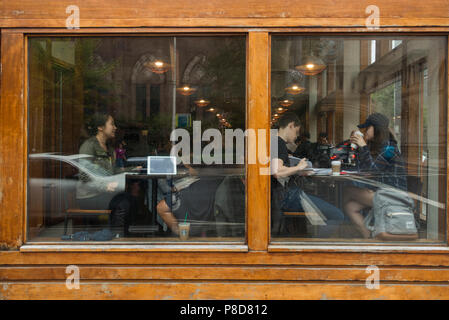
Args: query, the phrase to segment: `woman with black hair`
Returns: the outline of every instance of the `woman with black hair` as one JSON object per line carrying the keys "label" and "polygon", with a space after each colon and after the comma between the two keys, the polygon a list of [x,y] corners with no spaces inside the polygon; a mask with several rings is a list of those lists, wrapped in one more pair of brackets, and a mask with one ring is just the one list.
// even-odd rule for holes
{"label": "woman with black hair", "polygon": [[407,191],[406,169],[396,140],[389,128],[389,121],[387,117],[379,113],[372,113],[364,123],[357,126],[365,131],[364,135],[351,134],[350,141],[357,145],[356,154],[357,152],[356,162],[360,172],[370,173],[372,184],[364,183],[354,183],[357,186],[345,188],[344,211],[355,225],[358,231],[362,234],[364,238],[369,238],[371,233],[364,224],[364,217],[361,212],[363,209],[373,207],[373,202],[375,191],[383,185],[399,189],[403,191]]}
{"label": "woman with black hair", "polygon": [[[92,117],[87,129],[91,135],[81,146],[79,152],[80,155],[89,155],[93,157],[86,159],[82,159],[80,163],[101,176],[109,176],[115,174],[115,153],[113,148],[109,143],[115,136],[117,128],[115,125],[114,118],[110,115],[106,113],[95,113]],[[80,179],[77,186],[76,195],[77,200],[81,209],[106,209],[111,197],[104,197],[105,193],[113,193],[116,189],[119,183],[117,181],[113,181],[106,183],[103,180],[93,181],[84,173],[80,171]]]}

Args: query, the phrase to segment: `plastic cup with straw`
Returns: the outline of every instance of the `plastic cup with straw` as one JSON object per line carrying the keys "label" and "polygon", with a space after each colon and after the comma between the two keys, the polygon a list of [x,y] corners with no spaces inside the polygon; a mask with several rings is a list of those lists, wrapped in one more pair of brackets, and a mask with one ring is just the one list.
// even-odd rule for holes
{"label": "plastic cup with straw", "polygon": [[184,220],[184,222],[179,223],[178,226],[179,232],[179,236],[181,240],[187,240],[189,236],[190,227],[190,223],[187,222],[187,220],[188,212],[186,212]]}

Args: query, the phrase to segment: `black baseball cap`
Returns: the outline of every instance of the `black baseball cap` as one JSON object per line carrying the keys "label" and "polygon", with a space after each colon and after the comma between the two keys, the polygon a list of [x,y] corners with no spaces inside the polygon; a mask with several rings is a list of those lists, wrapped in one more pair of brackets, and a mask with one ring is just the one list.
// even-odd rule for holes
{"label": "black baseball cap", "polygon": [[387,127],[388,129],[389,124],[389,120],[387,117],[380,113],[373,113],[366,119],[364,123],[358,125],[357,127],[360,128],[366,128],[370,126],[379,127]]}

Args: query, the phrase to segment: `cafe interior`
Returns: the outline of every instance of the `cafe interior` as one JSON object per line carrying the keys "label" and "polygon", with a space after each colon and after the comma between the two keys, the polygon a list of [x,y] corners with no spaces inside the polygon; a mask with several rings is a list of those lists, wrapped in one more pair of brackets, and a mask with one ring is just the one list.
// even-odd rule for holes
{"label": "cafe interior", "polygon": [[[200,123],[202,133],[210,129],[224,137],[226,130],[247,130],[246,37],[239,35],[201,36],[28,37],[28,237],[31,242],[62,241],[109,228],[112,224],[115,233],[112,241],[204,241],[245,241],[246,223],[246,162],[238,163],[234,147],[234,163],[219,161],[210,164],[205,158],[212,139],[201,139],[202,159],[201,163],[178,164],[176,174],[149,175],[147,157],[168,157],[177,141],[171,137],[173,130],[182,129],[192,138],[190,145],[196,144],[193,129],[195,123]],[[333,156],[342,158],[342,171],[358,170],[347,142],[353,132],[371,113],[380,113],[387,117],[405,165],[408,195],[412,200],[417,232],[416,242],[437,242],[444,239],[446,194],[446,100],[447,55],[446,38],[437,36],[330,36],[272,35],[271,40],[271,129],[277,129],[279,119],[287,112],[296,114],[301,122],[300,136],[308,133],[310,143],[317,143],[324,134],[327,138],[326,161],[312,164],[315,168],[328,169]],[[111,147],[125,149],[126,159],[124,167],[116,167],[111,175],[92,172],[87,183],[96,184],[118,181],[117,189],[103,192],[110,205],[101,209],[81,210],[77,204],[77,192],[85,162],[78,150],[91,135],[88,125],[97,112],[108,113],[114,120],[117,130],[108,143]],[[362,238],[347,216],[331,235],[323,236],[320,231],[323,225],[314,219],[313,209],[305,209],[300,212],[283,212],[283,233],[271,232],[272,240],[281,242],[324,241],[330,242],[377,241]],[[346,187],[362,179],[371,179],[355,175],[351,176],[314,175],[293,177],[294,183],[307,193],[341,209]],[[190,222],[189,239],[180,239],[177,230],[160,209],[165,201],[177,222]],[[114,225],[120,210],[113,206],[124,193],[131,201],[122,222]],[[224,144],[217,135],[212,141],[224,150]],[[287,145],[293,156],[298,145]]]}

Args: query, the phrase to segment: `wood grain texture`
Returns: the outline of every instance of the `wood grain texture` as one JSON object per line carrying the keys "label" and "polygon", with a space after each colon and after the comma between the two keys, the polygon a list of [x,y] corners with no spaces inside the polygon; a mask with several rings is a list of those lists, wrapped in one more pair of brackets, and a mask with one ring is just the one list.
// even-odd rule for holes
{"label": "wood grain texture", "polygon": [[293,251],[273,252],[254,251],[250,252],[61,252],[23,253],[12,251],[0,251],[0,265],[9,266],[55,265],[101,265],[105,266],[114,265],[190,265],[210,265],[214,266],[225,265],[234,265],[249,266],[253,265],[280,266],[365,266],[370,265],[387,266],[449,267],[449,255],[447,250],[425,250],[413,253],[404,253],[405,250],[396,250],[388,252],[373,252],[366,248],[354,248],[352,252],[342,252],[337,250],[320,252],[320,249],[310,246],[309,251]]}
{"label": "wood grain texture", "polygon": [[68,209],[67,212],[69,214],[78,214],[76,213],[85,214],[111,214],[111,210],[90,210],[72,209]]}
{"label": "wood grain texture", "polygon": [[306,35],[311,34],[354,35],[379,35],[379,32],[384,33],[401,33],[404,35],[411,32],[415,35],[438,35],[449,32],[449,26],[440,26],[436,25],[431,27],[386,27],[376,31],[370,30],[365,27],[317,27],[311,26],[275,27],[228,27],[224,26],[205,27],[142,27],[138,28],[134,27],[124,27],[116,28],[106,27],[101,29],[92,27],[76,29],[58,28],[45,28],[41,27],[29,28],[14,28],[15,32],[25,33],[29,35],[59,36],[62,34],[66,35],[89,36],[146,36],[164,36],[171,35],[196,36],[203,34],[208,37],[209,34],[236,35],[247,32],[265,32],[281,34],[297,33]]}
{"label": "wood grain texture", "polygon": [[[77,4],[80,11],[80,27],[124,27],[161,26],[191,27],[200,26],[230,26],[234,27],[249,26],[259,27],[272,26],[292,27],[297,26],[365,26],[366,20],[370,14],[365,12],[366,8],[373,3],[367,0],[363,1],[351,0],[340,2],[325,0],[299,3],[293,0],[282,0],[278,1],[260,0],[237,1],[239,0],[211,1],[206,0],[168,1],[162,2],[153,0],[134,2],[125,2],[118,0],[107,1],[85,0]],[[375,2],[380,10],[380,26],[433,26],[438,25],[449,26],[449,14],[447,2],[443,0],[429,0],[424,7],[419,0],[407,1],[405,10],[403,1],[397,0],[390,1],[383,0]],[[17,1],[4,1],[0,15],[0,27],[65,27],[66,21],[70,14],[66,12],[66,8],[74,3],[67,0],[52,1],[50,6],[31,0],[19,0]]]}
{"label": "wood grain texture", "polygon": [[[260,300],[270,299],[275,300],[282,299],[286,300],[307,299],[402,299],[406,300],[417,299],[449,299],[449,291],[447,285],[435,284],[424,285],[420,284],[399,284],[381,283],[379,290],[369,290],[364,283],[309,283],[293,282],[289,283],[277,282],[184,282],[178,281],[162,282],[158,281],[142,282],[85,282],[81,281],[79,289],[68,290],[63,280],[58,282],[42,282],[34,283],[0,282],[0,300],[15,299],[19,300],[34,299],[74,299],[78,300],[93,299],[150,299],[161,300],[180,299],[184,300],[203,299],[218,299],[222,300],[235,299]],[[173,309],[168,312],[175,312]]]}
{"label": "wood grain texture", "polygon": [[[365,267],[309,267],[287,266],[187,266],[177,265],[149,266],[92,266],[88,265],[79,267],[80,280],[105,280],[130,281],[153,280],[214,280],[225,281],[236,280],[251,281],[327,281],[331,282],[340,281],[365,281],[368,276]],[[379,267],[379,280],[390,282],[425,282],[429,283],[442,282],[449,282],[449,268],[432,268],[427,269],[414,267],[410,268],[386,267]],[[46,281],[63,280],[67,279],[66,266],[49,266],[0,267],[0,281]]]}
{"label": "wood grain texture", "polygon": [[[248,245],[250,250],[266,250],[268,244],[269,218],[269,211],[270,177],[267,172],[263,173],[261,170],[270,170],[267,166],[261,163],[260,155],[268,155],[269,145],[269,122],[270,118],[269,101],[269,35],[265,32],[250,32],[248,39],[247,78],[247,97],[248,101],[247,114],[247,129],[251,130],[257,134],[257,141],[251,135],[248,139],[248,154],[247,159],[252,159],[257,158],[256,163],[248,163],[247,168],[247,227]],[[258,144],[260,140],[264,138],[258,133],[260,129],[265,130],[265,145]],[[255,157],[248,157],[253,155],[256,150],[259,156]],[[246,160],[250,162],[254,161]]]}
{"label": "wood grain texture", "polygon": [[23,242],[24,220],[25,187],[24,182],[25,144],[24,140],[25,132],[25,114],[23,102],[24,96],[24,39],[23,34],[10,32],[2,30],[1,41],[1,64],[2,68],[1,81],[0,128],[0,247],[18,248]]}
{"label": "wood grain texture", "polygon": [[[269,176],[260,176],[260,165],[247,165],[247,232],[249,249],[242,245],[216,247],[202,252],[200,246],[180,250],[175,246],[137,251],[131,245],[112,250],[100,246],[94,252],[87,246],[69,251],[56,247],[49,247],[45,250],[0,251],[0,299],[227,299],[231,298],[254,299],[449,299],[449,250],[445,247],[431,246],[363,246],[311,245],[301,246],[269,245]],[[15,249],[22,244],[24,235],[25,203],[26,124],[24,54],[23,33],[60,34],[117,34],[124,32],[145,36],[149,33],[207,33],[248,32],[247,128],[269,129],[270,54],[269,32],[328,33],[338,34],[373,33],[365,27],[367,1],[350,0],[341,5],[329,0],[321,0],[300,5],[294,0],[271,1],[201,0],[182,2],[153,0],[136,2],[84,0],[80,5],[81,30],[65,30],[69,1],[55,0],[50,5],[32,0],[5,1],[0,12],[0,28],[34,28],[2,32],[2,65],[0,115],[0,244]],[[433,33],[449,31],[449,12],[447,3],[442,0],[429,0],[424,7],[418,0],[408,1],[405,11],[403,0],[383,1],[377,3],[381,11],[381,32],[400,32]],[[65,266],[79,264],[82,278],[80,290],[68,290],[65,285]],[[381,286],[380,290],[367,290],[365,268],[370,265],[380,266]],[[447,159],[447,145],[439,153]],[[441,122],[447,127],[447,112]]]}

